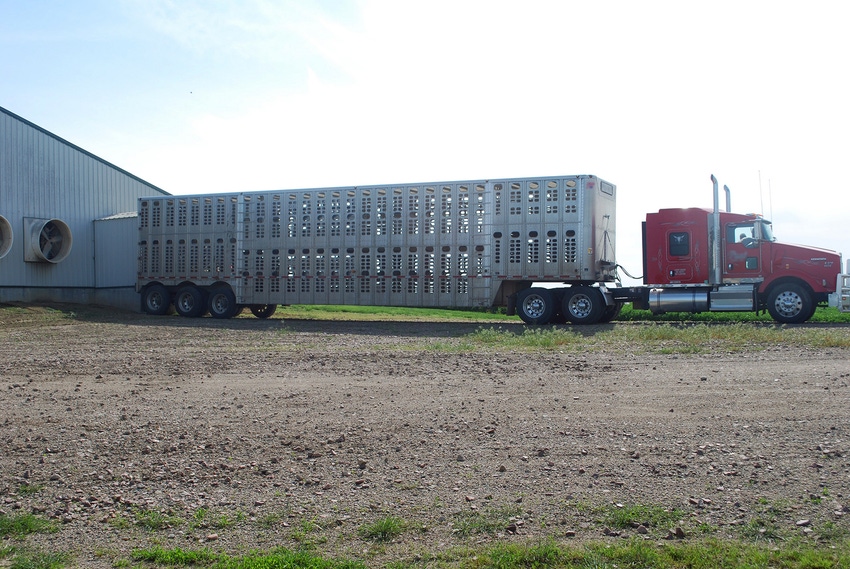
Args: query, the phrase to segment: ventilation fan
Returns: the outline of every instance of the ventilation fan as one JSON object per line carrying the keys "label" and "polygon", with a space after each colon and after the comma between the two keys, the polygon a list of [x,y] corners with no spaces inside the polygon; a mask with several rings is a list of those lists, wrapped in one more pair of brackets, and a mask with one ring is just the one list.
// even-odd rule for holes
{"label": "ventilation fan", "polygon": [[56,219],[27,219],[29,241],[26,245],[25,261],[32,262],[41,262],[58,263],[65,259],[70,252],[73,241],[69,227],[63,221]]}
{"label": "ventilation fan", "polygon": [[0,260],[10,251],[12,245],[13,237],[11,225],[5,217],[0,216]]}
{"label": "ventilation fan", "polygon": [[64,237],[59,227],[54,222],[50,221],[42,227],[39,237],[39,248],[43,257],[49,261],[52,261],[62,254]]}

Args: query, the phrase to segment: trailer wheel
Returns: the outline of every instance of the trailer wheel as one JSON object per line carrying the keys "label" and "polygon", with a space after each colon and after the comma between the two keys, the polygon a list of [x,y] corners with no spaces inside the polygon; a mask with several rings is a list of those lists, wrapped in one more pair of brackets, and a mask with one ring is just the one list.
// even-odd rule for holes
{"label": "trailer wheel", "polygon": [[276,303],[271,305],[251,305],[250,309],[253,315],[258,318],[265,319],[271,317],[276,311],[277,307]]}
{"label": "trailer wheel", "polygon": [[208,308],[210,313],[213,318],[222,319],[230,319],[238,313],[239,306],[237,305],[235,295],[230,287],[226,286],[221,286],[212,290],[209,296]]}
{"label": "trailer wheel", "polygon": [[170,296],[166,288],[160,284],[153,284],[146,287],[142,293],[142,302],[144,312],[150,315],[164,315],[168,312],[171,302]]}
{"label": "trailer wheel", "polygon": [[604,298],[598,289],[592,287],[582,286],[574,286],[566,291],[563,299],[562,310],[563,313],[569,321],[575,324],[594,324],[599,322],[603,317],[605,306]]}
{"label": "trailer wheel", "polygon": [[206,310],[206,305],[204,301],[204,296],[200,289],[193,285],[187,285],[177,290],[174,299],[174,303],[175,309],[179,315],[186,317],[197,317],[202,315]]}
{"label": "trailer wheel", "polygon": [[551,290],[537,287],[532,287],[520,291],[517,295],[516,310],[521,319],[527,324],[546,324],[550,322],[555,314],[555,304],[554,297]]}
{"label": "trailer wheel", "polygon": [[810,318],[813,314],[815,306],[809,293],[804,287],[793,283],[776,285],[770,292],[767,298],[767,309],[772,318],[779,323],[795,324],[804,322]]}

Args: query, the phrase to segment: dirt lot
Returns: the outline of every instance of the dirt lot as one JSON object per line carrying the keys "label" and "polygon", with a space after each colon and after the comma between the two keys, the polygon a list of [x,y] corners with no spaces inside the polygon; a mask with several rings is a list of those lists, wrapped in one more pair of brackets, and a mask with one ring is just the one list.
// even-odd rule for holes
{"label": "dirt lot", "polygon": [[[261,321],[250,317],[224,321],[92,312],[81,319],[43,320],[39,313],[6,315],[0,334],[0,513],[10,516],[27,511],[56,522],[59,532],[26,536],[26,547],[73,552],[79,566],[109,567],[141,547],[210,548],[236,554],[253,549],[309,546],[326,555],[360,559],[374,567],[396,558],[415,560],[459,547],[548,536],[561,540],[615,540],[635,535],[657,540],[673,537],[669,528],[647,519],[643,527],[615,527],[612,515],[635,506],[679,511],[680,540],[709,535],[749,539],[800,534],[815,540],[850,531],[850,349],[783,346],[695,355],[650,354],[640,346],[505,352],[491,349],[453,349],[480,324],[460,323]],[[406,531],[390,543],[377,543],[363,534],[363,528],[392,515],[406,521]],[[521,331],[520,323],[500,326]]]}

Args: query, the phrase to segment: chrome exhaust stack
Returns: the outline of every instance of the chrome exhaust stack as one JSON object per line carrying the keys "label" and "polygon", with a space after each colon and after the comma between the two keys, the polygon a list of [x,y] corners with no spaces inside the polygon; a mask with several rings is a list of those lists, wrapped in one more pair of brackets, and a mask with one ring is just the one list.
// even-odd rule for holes
{"label": "chrome exhaust stack", "polygon": [[[713,186],[713,211],[711,215],[711,222],[709,232],[709,239],[711,246],[710,273],[709,284],[720,284],[722,280],[722,275],[720,259],[721,254],[720,233],[719,194],[718,181],[712,173],[711,178]],[[728,188],[727,190],[727,208],[730,202]]]}

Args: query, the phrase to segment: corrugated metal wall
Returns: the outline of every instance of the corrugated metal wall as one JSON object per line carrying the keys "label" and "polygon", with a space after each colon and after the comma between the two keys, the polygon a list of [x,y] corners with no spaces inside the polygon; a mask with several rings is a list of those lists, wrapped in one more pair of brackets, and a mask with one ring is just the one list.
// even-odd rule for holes
{"label": "corrugated metal wall", "polygon": [[[126,267],[118,257],[129,256],[135,260],[137,244],[132,240],[126,244],[126,249],[110,246],[108,254],[117,258],[96,260],[94,220],[126,212],[135,212],[138,197],[166,194],[161,190],[0,107],[0,214],[11,227],[13,245],[0,261],[0,300],[7,301],[15,300],[13,290],[20,288],[59,289],[97,288],[96,265]],[[59,220],[70,230],[72,245],[69,255],[60,262],[26,262],[26,249],[32,240],[29,234],[32,219]],[[115,275],[111,283],[122,281],[131,286],[135,281],[135,271],[125,275]],[[49,299],[51,295],[41,292],[38,297]],[[68,298],[67,293],[56,293],[59,298]]]}

